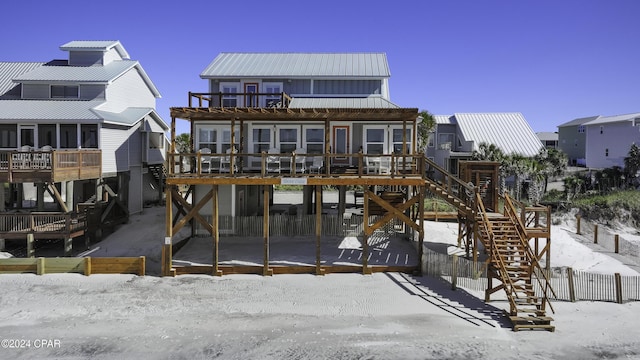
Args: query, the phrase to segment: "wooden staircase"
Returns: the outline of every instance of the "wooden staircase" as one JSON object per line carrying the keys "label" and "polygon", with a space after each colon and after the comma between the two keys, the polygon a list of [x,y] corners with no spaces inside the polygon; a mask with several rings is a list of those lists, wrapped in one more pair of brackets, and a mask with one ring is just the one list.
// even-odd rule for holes
{"label": "wooden staircase", "polygon": [[[511,218],[499,214],[490,216],[486,214],[479,214],[478,219],[483,224],[479,227],[482,241],[489,254],[488,279],[495,278],[502,283],[498,286],[491,289],[491,280],[485,296],[485,301],[489,301],[490,294],[501,289],[505,290],[510,306],[509,317],[513,325],[514,331],[525,329],[542,329],[554,332],[555,328],[551,323],[553,318],[546,316],[546,307],[548,300],[545,294],[538,296],[534,288],[534,282],[537,275],[536,270],[541,271],[526,241],[522,236]],[[549,285],[543,285],[546,291]]]}

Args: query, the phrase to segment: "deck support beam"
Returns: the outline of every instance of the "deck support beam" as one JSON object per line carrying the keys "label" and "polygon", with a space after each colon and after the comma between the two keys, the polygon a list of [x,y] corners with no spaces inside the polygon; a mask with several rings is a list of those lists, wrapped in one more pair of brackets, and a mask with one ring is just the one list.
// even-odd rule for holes
{"label": "deck support beam", "polygon": [[212,217],[213,239],[213,266],[212,275],[217,276],[222,276],[222,272],[219,268],[219,242],[220,238],[219,225],[219,202],[218,185],[212,185]]}
{"label": "deck support beam", "polygon": [[172,260],[172,255],[173,217],[173,206],[172,195],[174,190],[172,185],[167,185],[165,189],[166,198],[165,227],[165,235],[164,242],[162,246],[162,253],[161,272],[163,276],[171,276]]}
{"label": "deck support beam", "polygon": [[263,226],[264,248],[264,257],[263,272],[263,276],[270,276],[274,273],[269,267],[269,203],[270,199],[269,194],[270,190],[268,185],[263,185]]}
{"label": "deck support beam", "polygon": [[[322,201],[316,201],[316,230],[315,228],[316,236],[316,275],[325,275],[324,269],[321,268],[321,244],[322,222]],[[322,185],[316,185],[315,188],[316,195],[316,199],[321,199]]]}
{"label": "deck support beam", "polygon": [[363,211],[363,231],[362,254],[362,270],[364,275],[373,274],[371,270],[368,266],[368,255],[369,257],[368,241],[369,235],[374,231],[369,228],[369,204],[370,187],[366,187],[364,191],[363,200],[364,200]]}

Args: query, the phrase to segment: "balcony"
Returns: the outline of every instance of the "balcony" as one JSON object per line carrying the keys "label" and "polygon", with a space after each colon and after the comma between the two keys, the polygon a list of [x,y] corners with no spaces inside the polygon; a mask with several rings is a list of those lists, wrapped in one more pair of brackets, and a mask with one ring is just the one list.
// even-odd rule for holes
{"label": "balcony", "polygon": [[0,181],[14,183],[27,183],[56,182],[99,178],[102,172],[101,163],[102,165],[101,150],[91,149],[74,150],[32,151],[0,151]]}

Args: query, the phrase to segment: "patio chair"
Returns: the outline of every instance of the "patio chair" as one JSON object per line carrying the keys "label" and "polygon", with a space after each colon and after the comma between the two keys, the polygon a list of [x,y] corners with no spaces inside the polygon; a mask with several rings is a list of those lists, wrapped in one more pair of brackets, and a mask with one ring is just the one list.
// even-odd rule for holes
{"label": "patio chair", "polygon": [[201,171],[203,173],[210,173],[211,171],[211,149],[207,148],[201,148],[198,152],[200,153]]}
{"label": "patio chair", "polygon": [[306,150],[303,148],[297,148],[295,151],[295,165],[294,163],[295,168],[295,172],[299,172],[304,173],[306,172]]}
{"label": "patio chair", "polygon": [[382,156],[379,161],[378,173],[381,174],[390,174],[391,172],[391,158],[388,156]]}
{"label": "patio chair", "polygon": [[280,153],[279,149],[275,148],[270,148],[268,151],[268,155],[266,160],[267,172],[273,172],[280,173],[281,171],[281,164]]}
{"label": "patio chair", "polygon": [[[230,172],[231,166],[231,154],[232,154],[236,155],[237,151],[234,146],[233,148],[226,149],[226,155],[221,158],[220,163],[220,172]],[[237,159],[234,155],[234,161],[233,168],[234,172],[237,172],[237,167],[236,165]]]}
{"label": "patio chair", "polygon": [[319,174],[321,171],[324,165],[324,160],[322,156],[315,156],[313,157],[312,158],[312,162],[309,168],[310,173],[315,173]]}
{"label": "patio chair", "polygon": [[365,155],[364,157],[365,165],[365,169],[367,174],[375,173],[375,174],[379,173],[379,169],[380,163],[381,158],[378,156],[371,156]]}

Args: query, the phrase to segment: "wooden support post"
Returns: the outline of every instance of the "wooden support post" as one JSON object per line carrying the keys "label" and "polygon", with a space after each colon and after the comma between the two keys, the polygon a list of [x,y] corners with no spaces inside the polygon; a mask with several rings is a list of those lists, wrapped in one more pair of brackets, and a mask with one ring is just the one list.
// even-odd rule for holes
{"label": "wooden support post", "polygon": [[[172,194],[173,184],[165,188],[166,205],[165,220],[165,234],[164,243],[162,246],[162,258],[161,269],[162,276],[171,276],[172,260],[172,253],[173,209],[173,205]],[[175,119],[173,119],[173,123],[175,123]],[[171,148],[174,148],[173,143]]]}
{"label": "wooden support post", "polygon": [[345,185],[342,185],[338,186],[339,193],[338,204],[338,214],[339,218],[342,218],[346,210],[346,187]]}
{"label": "wooden support post", "polygon": [[36,203],[37,211],[44,211],[44,202],[45,184],[43,183],[37,183],[36,186]]}
{"label": "wooden support post", "polygon": [[569,292],[569,298],[571,302],[575,302],[576,300],[575,291],[575,287],[573,275],[573,270],[570,266],[569,268],[568,266],[567,271],[568,286]]}
{"label": "wooden support post", "polygon": [[73,245],[73,239],[69,237],[65,237],[64,242],[64,255],[66,256],[70,256],[72,251]]}
{"label": "wooden support post", "polygon": [[454,254],[453,256],[452,263],[452,278],[451,285],[452,290],[456,290],[457,286],[458,263],[458,255]]}
{"label": "wooden support post", "polygon": [[84,260],[84,275],[87,276],[91,275],[92,268],[91,267],[91,257],[86,257]]}
{"label": "wooden support post", "polygon": [[321,245],[322,223],[322,203],[321,199],[322,185],[315,185],[316,199],[320,200],[316,202],[316,256],[316,275],[325,275],[324,269],[321,268]]}
{"label": "wooden support post", "polygon": [[615,282],[615,286],[616,302],[620,304],[624,303],[623,302],[622,289],[621,273],[616,273],[614,274]]}
{"label": "wooden support post", "polygon": [[363,274],[371,274],[372,272],[368,265],[368,258],[369,254],[368,243],[368,238],[370,234],[369,217],[369,201],[370,187],[366,186],[364,191],[363,202],[364,200],[363,212],[364,216],[363,217],[363,229],[362,256],[362,260]]}
{"label": "wooden support post", "polygon": [[423,275],[423,261],[424,251],[423,247],[425,231],[424,233],[424,196],[426,193],[426,186],[422,186],[419,188],[420,194],[419,193],[418,214],[419,227],[418,240],[418,253],[419,271],[419,275]]}
{"label": "wooden support post", "polygon": [[263,185],[263,200],[264,204],[263,211],[263,226],[264,248],[264,257],[263,272],[263,276],[272,276],[273,272],[269,267],[269,200],[269,189],[270,185]]}
{"label": "wooden support post", "polygon": [[27,241],[27,257],[29,258],[33,258],[35,257],[34,240],[34,234],[30,233],[27,235],[26,243]]}
{"label": "wooden support post", "polygon": [[213,263],[212,276],[221,276],[223,272],[219,270],[219,242],[220,238],[219,225],[219,208],[218,185],[212,185],[212,214],[213,242]]}
{"label": "wooden support post", "polygon": [[546,259],[545,267],[546,272],[547,270],[547,275],[551,276],[550,275],[551,265],[551,253],[550,255],[551,247],[551,239],[550,237],[546,239],[546,244],[545,246],[546,250],[546,254],[545,261]]}
{"label": "wooden support post", "polygon": [[144,256],[140,256],[139,265],[138,275],[141,276],[145,276],[146,268],[146,257]]}
{"label": "wooden support post", "polygon": [[598,244],[598,226],[596,223],[594,226],[594,244]]}
{"label": "wooden support post", "polygon": [[6,248],[6,246],[5,239],[1,238],[0,239],[0,251],[4,251]]}
{"label": "wooden support post", "polygon": [[45,264],[45,258],[43,257],[38,257],[36,263],[36,274],[39,275],[43,275],[46,273]]}
{"label": "wooden support post", "polygon": [[619,234],[615,234],[614,237],[614,250],[616,254],[619,253]]}
{"label": "wooden support post", "polygon": [[578,213],[578,215],[576,215],[576,234],[581,235],[581,217]]}

